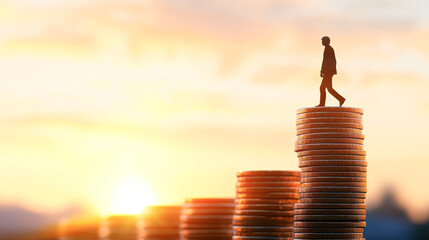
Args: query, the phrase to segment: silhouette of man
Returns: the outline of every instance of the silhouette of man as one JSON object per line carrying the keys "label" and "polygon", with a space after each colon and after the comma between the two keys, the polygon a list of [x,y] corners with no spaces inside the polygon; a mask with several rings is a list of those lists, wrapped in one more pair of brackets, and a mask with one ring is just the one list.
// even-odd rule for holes
{"label": "silhouette of man", "polygon": [[326,96],[326,88],[329,93],[335,97],[339,102],[340,108],[344,103],[346,99],[339,94],[333,89],[332,84],[332,78],[334,74],[337,74],[336,65],[336,60],[334,50],[330,45],[330,38],[325,35],[322,39],[322,45],[325,46],[322,65],[320,75],[323,78],[320,87],[320,103],[315,107],[321,107],[325,106]]}

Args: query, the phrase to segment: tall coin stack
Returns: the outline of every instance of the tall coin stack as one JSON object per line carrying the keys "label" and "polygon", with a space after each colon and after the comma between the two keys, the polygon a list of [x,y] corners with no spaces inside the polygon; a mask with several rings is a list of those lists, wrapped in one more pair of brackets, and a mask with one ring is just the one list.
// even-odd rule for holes
{"label": "tall coin stack", "polygon": [[315,107],[313,108],[305,108],[297,110],[297,138],[295,147],[299,160],[299,166],[301,170],[301,186],[300,191],[301,203],[295,205],[294,239],[362,239],[364,229],[366,225],[366,208],[365,201],[367,189],[367,170],[366,153],[363,149],[364,136],[362,132],[363,126],[362,120],[363,110],[358,108],[340,107]]}
{"label": "tall coin stack", "polygon": [[184,205],[183,204],[181,219],[181,240],[192,240],[197,239],[202,240],[207,239],[228,240],[232,240],[232,218],[234,211],[234,199],[224,198],[199,198],[195,199],[188,199]]}
{"label": "tall coin stack", "polygon": [[137,219],[135,215],[112,215],[114,216],[109,216],[106,220],[101,223],[100,232],[100,240],[121,240],[136,239],[138,235],[137,223]]}
{"label": "tall coin stack", "polygon": [[145,240],[180,240],[180,220],[181,206],[147,206],[144,210],[141,216],[141,221],[139,222],[140,234],[140,239]]}
{"label": "tall coin stack", "polygon": [[300,171],[244,171],[237,173],[238,180],[236,186],[236,195],[235,210],[233,220],[233,226],[234,240],[255,239],[292,239],[293,235],[294,208],[294,204],[299,203]]}

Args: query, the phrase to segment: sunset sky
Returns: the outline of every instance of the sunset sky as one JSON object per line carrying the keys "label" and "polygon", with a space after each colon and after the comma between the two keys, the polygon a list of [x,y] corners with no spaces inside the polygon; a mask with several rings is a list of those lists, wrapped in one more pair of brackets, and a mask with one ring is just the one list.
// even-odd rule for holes
{"label": "sunset sky", "polygon": [[[0,0],[0,177],[0,204],[21,206],[38,212],[53,213],[75,206],[104,214],[114,211],[112,205],[119,193],[128,192],[121,184],[129,178],[140,192],[136,194],[143,204],[180,204],[187,197],[234,197],[237,171],[261,169],[298,169],[298,160],[294,151],[296,108],[318,105],[322,52],[321,37],[327,34],[336,53],[338,73],[334,78],[334,87],[347,98],[345,106],[364,108],[365,148],[368,153],[368,205],[376,206],[387,187],[395,188],[401,202],[416,221],[429,215],[429,93],[429,1],[371,0],[130,0]],[[328,94],[327,105],[337,105],[337,101]]]}

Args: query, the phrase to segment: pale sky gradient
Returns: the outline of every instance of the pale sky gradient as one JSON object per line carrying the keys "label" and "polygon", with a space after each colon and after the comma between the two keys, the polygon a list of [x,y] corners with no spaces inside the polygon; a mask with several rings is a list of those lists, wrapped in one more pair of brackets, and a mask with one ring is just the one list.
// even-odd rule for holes
{"label": "pale sky gradient", "polygon": [[[338,59],[338,74],[334,79],[334,87],[347,98],[346,106],[364,107],[365,147],[368,153],[368,204],[376,205],[386,186],[394,185],[400,195],[400,199],[415,219],[423,219],[429,212],[428,158],[429,118],[429,22],[427,1],[343,0],[286,1],[278,0],[146,0],[61,0],[1,0],[0,5],[0,116],[0,203],[21,205],[40,211],[54,212],[72,205],[82,205],[99,212],[105,209],[115,184],[127,176],[137,174],[153,192],[157,204],[181,203],[186,197],[219,196],[234,196],[235,172],[242,170],[265,169],[298,169],[298,161],[293,149],[295,137],[295,112],[297,108],[317,105],[318,101],[319,73],[323,50],[319,39],[325,35],[330,36]],[[333,98],[328,97],[328,105],[337,105]]]}

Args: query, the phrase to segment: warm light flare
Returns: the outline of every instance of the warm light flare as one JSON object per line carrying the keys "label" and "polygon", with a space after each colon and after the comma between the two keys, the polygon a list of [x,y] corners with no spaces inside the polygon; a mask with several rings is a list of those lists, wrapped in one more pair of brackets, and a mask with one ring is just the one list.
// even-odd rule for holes
{"label": "warm light flare", "polygon": [[108,214],[137,214],[141,212],[145,207],[154,203],[154,197],[150,188],[143,182],[141,178],[133,175],[130,175],[120,180],[114,189],[111,199],[111,203],[109,209]]}

